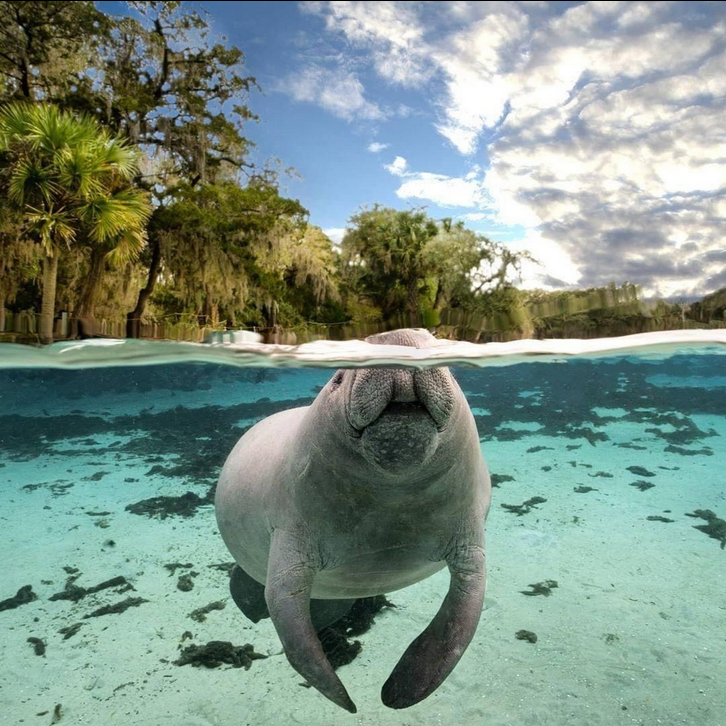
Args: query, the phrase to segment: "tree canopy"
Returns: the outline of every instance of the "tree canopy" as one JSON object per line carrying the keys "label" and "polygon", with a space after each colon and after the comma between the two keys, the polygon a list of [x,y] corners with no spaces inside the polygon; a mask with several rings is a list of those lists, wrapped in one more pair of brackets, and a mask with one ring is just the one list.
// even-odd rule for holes
{"label": "tree canopy", "polygon": [[[117,325],[126,320],[126,335],[140,335],[144,323],[183,319],[198,326],[236,327],[393,320],[399,314],[418,315],[449,309],[486,309],[513,281],[521,258],[457,222],[432,219],[424,209],[397,210],[379,206],[354,212],[340,247],[309,221],[306,208],[279,192],[279,164],[254,161],[249,131],[256,118],[250,99],[258,83],[244,71],[244,52],[212,34],[210,20],[203,9],[178,1],[129,2],[124,15],[105,14],[91,2],[0,0],[0,106],[5,130],[0,162],[0,333],[5,309],[31,309],[41,317],[42,339],[50,340],[54,315],[68,311],[80,335],[79,321],[92,323],[98,316]],[[43,120],[45,131],[32,138],[27,129]]]}

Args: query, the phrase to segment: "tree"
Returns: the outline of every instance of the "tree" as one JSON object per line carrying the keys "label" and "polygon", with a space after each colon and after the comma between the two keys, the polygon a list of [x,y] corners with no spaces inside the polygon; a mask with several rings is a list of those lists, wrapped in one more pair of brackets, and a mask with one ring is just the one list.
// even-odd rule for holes
{"label": "tree", "polygon": [[[243,134],[244,123],[256,118],[247,105],[247,97],[256,80],[242,73],[244,58],[242,51],[210,38],[210,21],[207,13],[177,1],[127,2],[131,14],[114,16],[97,11],[92,2],[25,2],[0,0],[0,72],[5,81],[5,99],[53,100],[63,107],[94,116],[115,135],[121,134],[140,147],[146,156],[136,182],[156,197],[156,204],[163,207],[176,185],[212,183],[231,179],[253,183],[262,180],[271,185],[276,177],[270,168],[258,168],[248,160],[251,144]],[[162,267],[162,251],[154,234],[141,259],[149,274],[127,319],[127,335],[138,335],[139,324]],[[105,269],[99,253],[87,261],[96,288],[82,291],[77,312],[87,312]]]}
{"label": "tree", "polygon": [[128,185],[137,170],[137,153],[124,140],[112,136],[89,117],[79,117],[46,104],[29,105],[20,103],[10,105],[0,113],[0,172],[7,186],[9,200],[21,213],[25,228],[42,246],[42,275],[41,342],[52,343],[59,256],[67,249],[83,244],[102,249],[105,255],[121,260],[136,257],[145,243],[144,227],[150,212],[147,194]]}
{"label": "tree", "polygon": [[422,210],[401,211],[377,206],[352,217],[342,244],[343,275],[350,293],[360,292],[364,298],[382,311],[385,320],[401,312],[412,314],[427,310],[441,311],[445,307],[459,307],[474,308],[495,291],[507,285],[526,255],[515,253],[468,229],[461,222],[453,223],[449,218],[436,222]]}
{"label": "tree", "polygon": [[274,309],[277,295],[270,295],[276,282],[281,281],[288,260],[294,258],[289,250],[303,234],[307,212],[298,201],[281,197],[276,187],[258,182],[242,188],[231,181],[217,184],[184,185],[175,190],[171,202],[156,210],[150,225],[150,237],[156,240],[160,253],[161,278],[169,281],[184,309],[193,311],[204,322],[217,323],[223,311],[232,322],[242,315],[251,304]]}
{"label": "tree", "polygon": [[340,301],[338,265],[339,254],[334,250],[332,242],[320,227],[307,224],[302,238],[294,240],[290,248],[290,258],[286,268],[284,278],[291,298],[295,299],[295,306],[303,314],[322,314],[323,303],[336,303]]}
{"label": "tree", "polygon": [[[100,51],[98,90],[88,104],[101,109],[102,121],[115,131],[125,134],[146,152],[147,158],[141,183],[157,197],[160,207],[170,201],[177,185],[195,185],[242,179],[254,183],[262,180],[271,186],[274,177],[268,169],[259,171],[248,160],[251,144],[243,134],[244,123],[256,118],[247,105],[248,94],[256,84],[254,78],[241,74],[244,56],[240,49],[209,40],[210,22],[207,16],[178,2],[152,2],[128,2],[136,17],[116,17],[110,32],[104,38]],[[136,305],[127,317],[127,336],[138,336],[140,322],[163,265],[163,255],[160,236],[151,233],[144,263],[149,266],[146,283],[140,291]]]}
{"label": "tree", "polygon": [[30,101],[37,100],[62,102],[74,94],[78,95],[87,77],[84,72],[92,64],[88,62],[99,38],[108,30],[108,17],[96,9],[92,1],[69,2],[24,0],[1,0],[0,5],[0,70],[6,98]]}
{"label": "tree", "polygon": [[349,227],[342,241],[342,256],[343,274],[349,288],[359,290],[368,300],[381,309],[386,319],[399,312],[415,313],[421,308],[422,295],[426,293],[426,278],[430,270],[427,261],[422,254],[429,240],[438,234],[437,224],[421,210],[398,211],[376,205],[373,209],[362,211],[351,218]]}
{"label": "tree", "polygon": [[479,306],[484,299],[511,283],[513,276],[519,273],[522,260],[530,256],[525,253],[514,253],[504,245],[496,244],[486,237],[466,228],[461,221],[454,223],[449,219],[444,219],[439,222],[437,234],[429,240],[422,253],[432,278],[435,291],[433,310],[461,307],[470,308]]}

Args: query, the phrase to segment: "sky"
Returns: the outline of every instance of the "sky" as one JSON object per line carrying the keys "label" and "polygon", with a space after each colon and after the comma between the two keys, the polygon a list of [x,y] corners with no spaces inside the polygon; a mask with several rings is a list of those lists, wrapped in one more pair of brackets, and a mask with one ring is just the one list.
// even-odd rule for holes
{"label": "sky", "polygon": [[274,156],[295,169],[300,177],[283,179],[283,190],[309,208],[311,221],[339,241],[352,214],[376,202],[401,209],[424,205],[431,216],[463,219],[468,226],[517,250],[528,250],[539,262],[525,265],[521,286],[555,289],[629,282],[641,285],[645,295],[675,296],[707,293],[726,285],[726,2],[265,2],[203,2],[213,19],[213,29],[245,52],[247,72],[256,77],[262,90],[251,95],[250,104],[261,120],[246,129],[260,161]]}

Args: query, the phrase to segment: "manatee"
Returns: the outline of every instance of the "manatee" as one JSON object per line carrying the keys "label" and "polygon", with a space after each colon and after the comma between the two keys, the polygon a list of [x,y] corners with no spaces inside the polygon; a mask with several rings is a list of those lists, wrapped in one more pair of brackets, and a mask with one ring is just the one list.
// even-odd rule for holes
{"label": "manatee", "polygon": [[[490,477],[481,453],[475,422],[461,389],[447,368],[420,370],[382,367],[338,370],[311,405],[279,412],[257,423],[242,436],[225,463],[217,486],[215,505],[220,533],[236,563],[230,581],[233,600],[252,622],[270,616],[291,666],[324,696],[353,714],[357,709],[323,651],[316,631],[342,617],[358,598],[390,593],[420,581],[448,566],[451,584],[439,610],[427,628],[408,647],[381,690],[384,705],[397,709],[410,707],[431,695],[451,673],[475,634],[482,609],[486,584],[484,526],[491,498]],[[426,347],[436,340],[427,331],[406,329],[370,336],[366,343]]]}

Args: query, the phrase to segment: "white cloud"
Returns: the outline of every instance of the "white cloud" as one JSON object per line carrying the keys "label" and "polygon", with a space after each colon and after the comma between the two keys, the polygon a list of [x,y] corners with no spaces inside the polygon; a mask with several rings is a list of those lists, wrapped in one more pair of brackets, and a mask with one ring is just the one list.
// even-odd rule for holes
{"label": "white cloud", "polygon": [[328,236],[335,245],[340,245],[344,236],[346,232],[346,228],[323,228],[323,233]]}
{"label": "white cloud", "polygon": [[378,153],[383,150],[389,147],[390,145],[386,143],[372,142],[368,145],[367,150],[372,153]]}
{"label": "white cloud", "polygon": [[405,176],[407,172],[407,167],[408,167],[406,159],[400,156],[396,156],[394,160],[391,164],[384,165],[384,168],[390,173],[396,176]]}
{"label": "white cloud", "polygon": [[389,81],[409,86],[417,85],[429,78],[431,71],[423,43],[424,29],[418,18],[415,7],[407,3],[380,0],[376,2],[346,2],[310,3],[306,10],[324,16],[328,30],[343,33],[349,41],[369,50],[374,67],[381,76]]}
{"label": "white cloud", "polygon": [[465,155],[473,154],[477,148],[478,137],[484,128],[495,126],[504,113],[509,94],[506,82],[506,72],[505,53],[524,40],[528,25],[527,16],[513,6],[502,5],[503,13],[495,12],[487,15],[476,23],[467,25],[466,29],[451,36],[432,54],[438,65],[446,83],[446,94],[439,104],[445,120],[436,124],[437,130],[450,141],[459,152]]}
{"label": "white cloud", "polygon": [[318,66],[309,66],[300,72],[287,78],[280,87],[297,101],[315,103],[339,117],[349,121],[356,120],[379,121],[385,118],[384,112],[375,104],[365,99],[363,85],[357,77],[343,68],[331,69]]}
{"label": "white cloud", "polygon": [[494,214],[494,223],[527,227],[522,244],[533,244],[550,262],[527,273],[545,285],[566,284],[594,285],[628,280],[642,285],[646,292],[672,294],[705,291],[725,282],[723,245],[726,211],[717,201],[726,181],[726,53],[720,50],[726,30],[722,3],[584,2],[577,5],[456,1],[451,3],[319,2],[313,7],[332,33],[343,36],[359,64],[368,63],[387,83],[423,89],[435,112],[434,127],[459,154],[472,157],[486,142],[487,172],[459,177],[411,170],[400,156],[386,168],[401,179],[397,196],[472,209],[471,215]]}
{"label": "white cloud", "polygon": [[397,196],[403,199],[419,199],[433,202],[443,207],[476,207],[485,202],[485,196],[479,182],[471,180],[424,172],[407,175],[406,181],[396,190]]}
{"label": "white cloud", "polygon": [[393,175],[404,179],[396,192],[397,196],[402,199],[417,199],[431,202],[444,207],[479,207],[485,204],[487,200],[482,185],[480,170],[476,167],[464,177],[451,177],[446,175],[427,172],[411,172],[405,158],[397,156],[392,163],[384,166],[387,171]]}
{"label": "white cloud", "polygon": [[581,278],[580,270],[568,253],[561,245],[554,241],[543,237],[537,231],[528,231],[523,238],[507,244],[507,248],[515,252],[528,252],[534,260],[524,260],[521,266],[521,280],[516,281],[523,289],[537,289],[552,290],[566,286],[572,286],[577,285]]}

